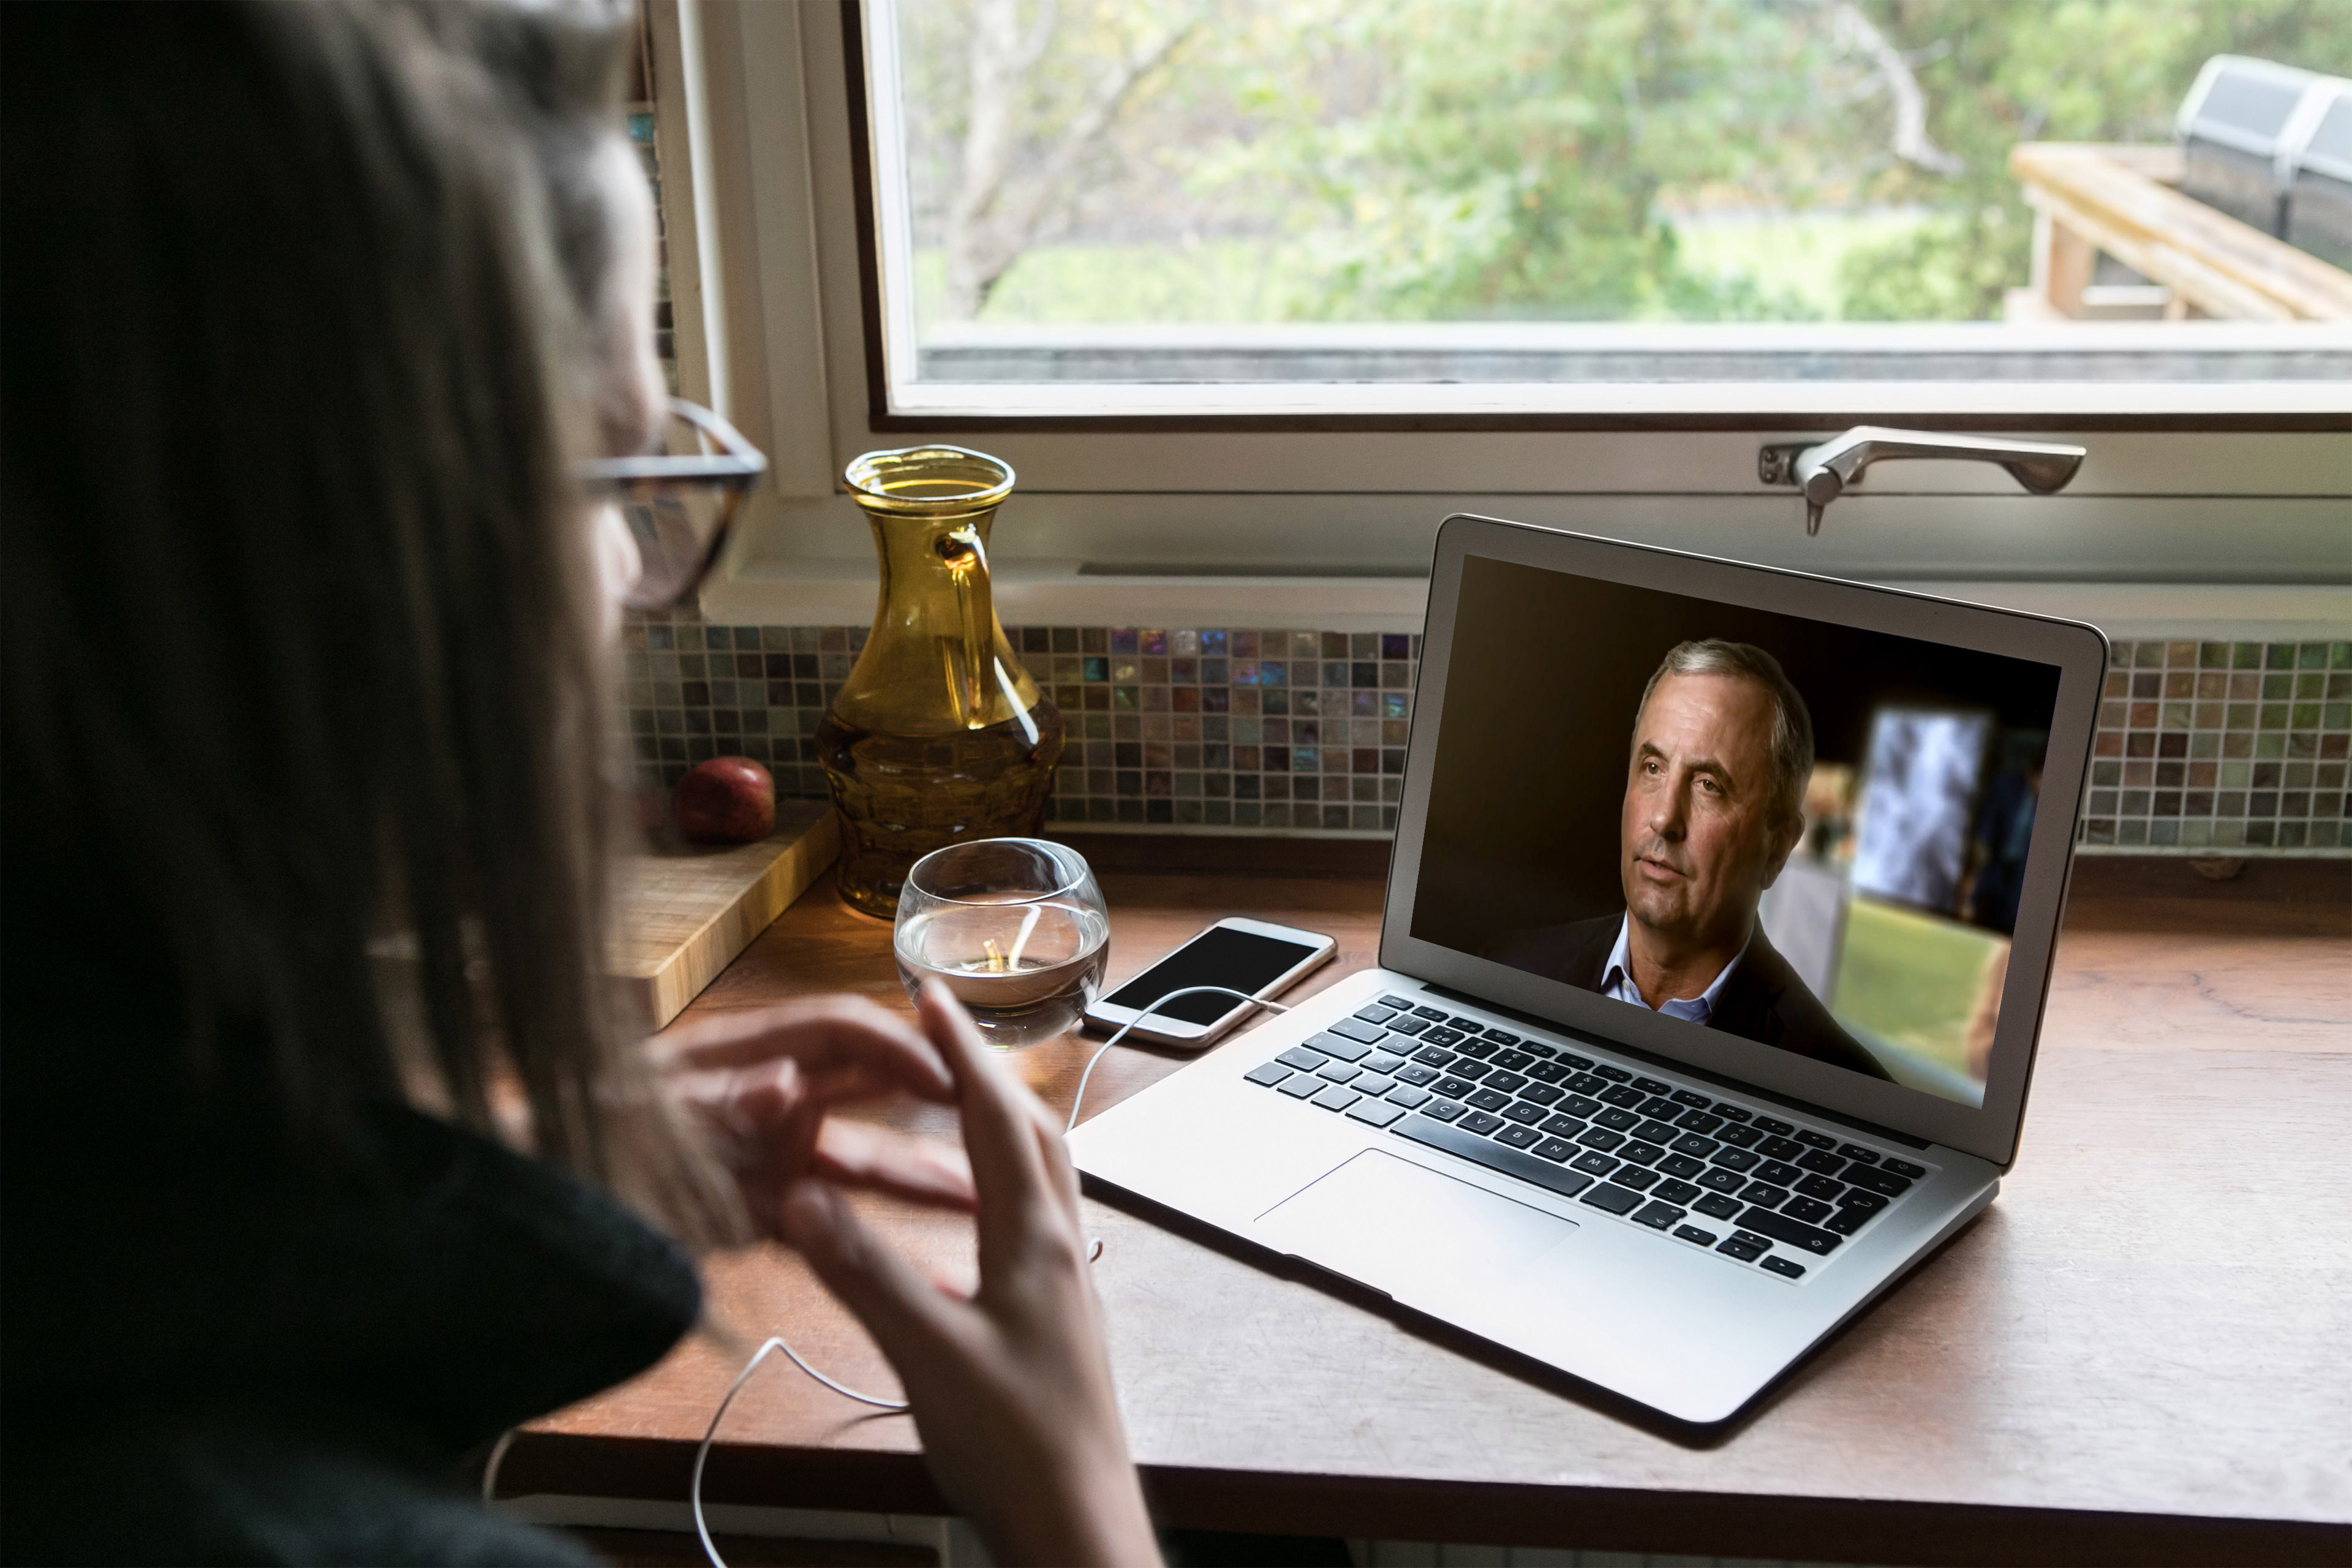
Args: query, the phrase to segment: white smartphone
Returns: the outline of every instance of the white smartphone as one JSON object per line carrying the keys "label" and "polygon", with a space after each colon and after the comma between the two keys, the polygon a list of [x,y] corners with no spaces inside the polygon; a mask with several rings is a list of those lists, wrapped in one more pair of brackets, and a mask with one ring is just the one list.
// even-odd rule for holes
{"label": "white smartphone", "polygon": [[[1303,975],[1331,960],[1337,942],[1330,935],[1239,917],[1220,920],[1087,1010],[1087,1023],[1105,1031],[1129,1025],[1162,995],[1190,986],[1216,984],[1256,997],[1272,997]],[[1171,1047],[1204,1047],[1257,1009],[1246,1001],[1204,992],[1172,1002],[1139,1023],[1130,1035]]]}

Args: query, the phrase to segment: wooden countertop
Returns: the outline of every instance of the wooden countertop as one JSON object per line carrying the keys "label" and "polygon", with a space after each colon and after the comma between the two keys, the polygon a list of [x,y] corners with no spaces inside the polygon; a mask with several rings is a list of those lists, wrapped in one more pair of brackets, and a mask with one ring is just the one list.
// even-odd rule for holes
{"label": "wooden countertop", "polygon": [[[2078,865],[2020,1160],[1992,1207],[1714,1439],[1696,1445],[1602,1394],[1458,1335],[1286,1275],[1210,1233],[1184,1233],[1090,1199],[1104,1251],[1096,1268],[1134,1448],[1163,1523],[1232,1530],[1874,1563],[2352,1562],[2352,864],[2254,862],[2236,883],[2204,884],[2181,863],[2086,859]],[[1097,864],[1112,911],[1114,982],[1223,913],[1245,913],[1333,932],[1340,952],[1300,994],[1375,962],[1384,846],[1099,837],[1078,841]],[[864,1413],[781,1364],[757,1377],[732,1407],[705,1483],[711,1500],[898,1512],[943,1512],[907,1417]],[[529,1427],[506,1458],[500,1490],[678,1500],[708,1416],[740,1358],[697,1339],[635,1383]],[[809,989],[848,988],[903,1006],[885,927],[847,912],[820,881],[695,1002],[693,1012],[747,1007]],[[781,1326],[804,1355],[852,1386],[895,1391],[887,1363],[791,1254],[765,1247],[710,1262],[716,1312],[750,1342]],[[950,1277],[970,1270],[969,1225],[875,1200],[900,1246]],[[1098,1068],[1087,1099],[1097,1110],[1176,1068],[1184,1058],[1121,1047]],[[1018,1068],[1048,1102],[1064,1107],[1088,1044],[1066,1039],[1024,1054]],[[878,1118],[952,1135],[945,1111],[899,1103],[873,1108]]]}

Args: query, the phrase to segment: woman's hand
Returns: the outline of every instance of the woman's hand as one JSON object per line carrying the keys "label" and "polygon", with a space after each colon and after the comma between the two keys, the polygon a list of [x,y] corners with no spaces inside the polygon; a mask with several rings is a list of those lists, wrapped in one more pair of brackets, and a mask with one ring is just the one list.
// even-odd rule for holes
{"label": "woman's hand", "polygon": [[937,1047],[901,1016],[863,997],[836,995],[804,999],[754,1012],[708,1018],[675,1027],[653,1040],[656,1069],[673,1092],[700,1118],[737,1177],[748,1211],[764,1233],[782,1236],[781,1212],[785,1192],[805,1176],[885,1191],[931,1204],[968,1210],[975,1201],[970,1167],[953,1148],[875,1126],[830,1119],[826,1113],[838,1104],[901,1089],[940,1102],[953,1099],[954,1082]]}
{"label": "woman's hand", "polygon": [[927,985],[918,1007],[924,1029],[953,1076],[978,1205],[980,1286],[967,1300],[925,1280],[873,1235],[824,1180],[801,1181],[782,1205],[783,1233],[874,1335],[906,1385],[930,1468],[951,1500],[975,1522],[999,1563],[1058,1564],[1157,1563],[1158,1551],[1118,1415],[1082,1229],[1077,1184],[1056,1123],[1032,1094],[999,1069],[960,1006],[937,984]]}

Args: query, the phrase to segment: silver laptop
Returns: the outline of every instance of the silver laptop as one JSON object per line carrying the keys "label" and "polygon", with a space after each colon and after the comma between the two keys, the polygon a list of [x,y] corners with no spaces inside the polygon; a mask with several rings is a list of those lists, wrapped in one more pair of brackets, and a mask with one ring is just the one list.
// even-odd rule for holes
{"label": "silver laptop", "polygon": [[1079,1127],[1070,1143],[1081,1172],[1690,1424],[1720,1424],[1991,1201],[2018,1146],[2107,647],[2092,626],[1461,515],[1441,528],[1378,966],[1349,977]]}

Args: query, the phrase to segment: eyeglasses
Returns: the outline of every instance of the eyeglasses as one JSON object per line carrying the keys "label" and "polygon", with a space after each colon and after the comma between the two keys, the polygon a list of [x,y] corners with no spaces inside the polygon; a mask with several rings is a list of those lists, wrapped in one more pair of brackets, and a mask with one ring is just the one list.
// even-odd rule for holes
{"label": "eyeglasses", "polygon": [[672,397],[660,440],[662,450],[640,456],[598,459],[579,465],[575,474],[584,483],[615,500],[637,551],[639,571],[621,599],[629,609],[667,610],[694,591],[718,556],[743,496],[767,467],[767,459],[721,416],[692,402]]}

